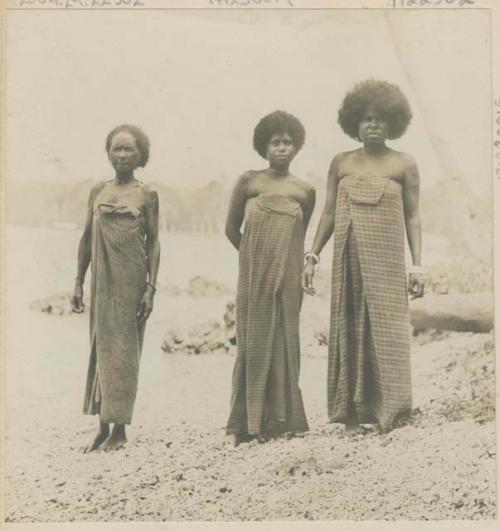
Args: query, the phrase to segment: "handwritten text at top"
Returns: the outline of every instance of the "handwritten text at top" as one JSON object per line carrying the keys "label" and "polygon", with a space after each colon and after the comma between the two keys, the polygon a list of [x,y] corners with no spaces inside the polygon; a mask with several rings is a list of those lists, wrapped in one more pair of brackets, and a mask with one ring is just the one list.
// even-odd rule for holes
{"label": "handwritten text at top", "polygon": [[386,0],[386,7],[395,8],[404,8],[427,7],[436,7],[440,6],[445,7],[463,7],[469,5],[475,5],[476,0]]}
{"label": "handwritten text at top", "polygon": [[19,0],[20,7],[30,7],[34,8],[39,7],[68,9],[75,8],[95,9],[104,8],[118,8],[145,7],[144,0]]}
{"label": "handwritten text at top", "polygon": [[294,0],[208,0],[209,4],[213,6],[228,7],[249,7],[267,5],[271,5],[289,7],[295,7]]}

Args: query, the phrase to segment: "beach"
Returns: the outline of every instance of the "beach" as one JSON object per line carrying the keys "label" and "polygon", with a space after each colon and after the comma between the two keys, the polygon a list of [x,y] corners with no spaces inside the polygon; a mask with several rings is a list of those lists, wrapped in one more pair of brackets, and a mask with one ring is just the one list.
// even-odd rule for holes
{"label": "beach", "polygon": [[[6,445],[6,482],[5,513],[8,522],[242,520],[377,520],[494,519],[496,512],[496,477],[495,422],[491,410],[494,393],[492,334],[461,333],[423,334],[412,339],[413,416],[407,423],[383,436],[368,427],[364,435],[345,436],[342,426],[328,423],[326,412],[327,345],[315,343],[316,332],[328,325],[329,298],[305,298],[302,311],[302,355],[300,384],[311,431],[293,438],[284,437],[260,445],[256,441],[234,448],[224,430],[229,408],[234,351],[196,354],[165,353],[160,349],[166,331],[222,318],[229,295],[203,297],[182,293],[173,295],[169,285],[183,286],[198,274],[234,289],[237,276],[237,253],[219,236],[162,234],[162,262],[155,308],[147,326],[135,412],[125,448],[113,453],[81,453],[79,449],[91,439],[98,419],[82,415],[83,393],[89,353],[88,315],[49,315],[29,308],[33,300],[72,290],[76,266],[76,249],[79,233],[71,230],[9,227],[7,238],[7,262]],[[328,259],[321,267],[328,271]]]}

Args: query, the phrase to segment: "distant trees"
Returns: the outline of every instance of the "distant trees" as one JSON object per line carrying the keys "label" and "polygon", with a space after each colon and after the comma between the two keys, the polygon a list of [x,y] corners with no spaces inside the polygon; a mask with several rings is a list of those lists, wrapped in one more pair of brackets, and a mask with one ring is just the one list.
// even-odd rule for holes
{"label": "distant trees", "polygon": [[[82,227],[86,214],[89,191],[96,180],[86,180],[73,183],[10,181],[7,188],[7,223],[19,225],[49,227],[59,223],[67,223]],[[222,232],[229,192],[218,181],[211,181],[205,186],[192,190],[166,186],[156,183],[151,184],[158,190],[160,202],[160,229],[168,231],[213,233]]]}
{"label": "distant trees", "polygon": [[[67,223],[82,227],[85,220],[88,196],[93,180],[84,180],[75,183],[27,182],[9,182],[7,188],[7,222],[16,225],[51,227],[58,223]],[[160,229],[170,232],[205,233],[223,233],[230,190],[218,181],[211,181],[204,186],[194,189],[189,189],[167,186],[157,183],[151,183],[158,190],[160,202]],[[449,196],[443,188],[443,183],[432,189],[423,191],[421,199],[421,218],[424,232],[435,233],[446,237],[456,245],[461,245],[462,235],[457,241],[456,215],[453,211],[458,203],[449,202]],[[492,202],[476,199],[474,218],[469,222],[475,225],[472,229],[478,244],[481,240],[490,241],[492,229],[491,219],[492,213]],[[309,231],[313,233],[324,205],[325,181],[309,174],[306,179],[317,188],[317,203]]]}

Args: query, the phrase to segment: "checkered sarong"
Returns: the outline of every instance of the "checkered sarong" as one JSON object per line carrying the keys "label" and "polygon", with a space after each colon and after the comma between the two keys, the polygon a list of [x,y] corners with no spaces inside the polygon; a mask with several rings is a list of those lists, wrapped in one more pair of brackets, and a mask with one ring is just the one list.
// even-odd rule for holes
{"label": "checkered sarong", "polygon": [[404,250],[404,224],[401,185],[395,180],[373,176],[349,175],[339,182],[335,224],[335,237],[332,279],[331,321],[328,376],[328,414],[331,422],[345,422],[355,411],[360,422],[376,422],[384,429],[389,428],[397,416],[411,410],[411,382],[409,336],[409,315]]}
{"label": "checkered sarong", "polygon": [[267,193],[247,201],[245,227],[239,253],[239,275],[236,305],[236,328],[238,352],[233,372],[233,384],[230,415],[227,426],[227,434],[258,434],[295,431],[306,431],[308,427],[298,382],[300,364],[299,315],[302,298],[301,279],[303,256],[304,232],[301,207],[298,202],[283,195]]}
{"label": "checkered sarong", "polygon": [[145,234],[145,221],[143,213],[133,206],[122,206],[96,201],[92,229],[92,268],[90,322],[91,348],[83,410],[87,414],[99,414],[102,422],[111,423],[130,424],[137,392],[139,368],[145,325],[137,321],[137,313],[147,280],[147,264]]}

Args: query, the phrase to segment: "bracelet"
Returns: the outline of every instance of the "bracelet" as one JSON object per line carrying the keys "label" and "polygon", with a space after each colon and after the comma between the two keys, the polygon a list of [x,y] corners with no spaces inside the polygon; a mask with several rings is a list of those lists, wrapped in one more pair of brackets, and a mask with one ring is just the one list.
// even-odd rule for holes
{"label": "bracelet", "polygon": [[413,273],[422,274],[423,272],[423,267],[421,266],[412,265],[409,269],[409,273]]}
{"label": "bracelet", "polygon": [[148,281],[147,280],[146,285],[151,287],[153,291],[153,293],[156,293],[156,289],[155,285]]}
{"label": "bracelet", "polygon": [[304,256],[305,261],[306,260],[310,257],[313,258],[314,262],[314,266],[315,265],[319,264],[320,260],[319,256],[317,254],[310,252],[306,252]]}

